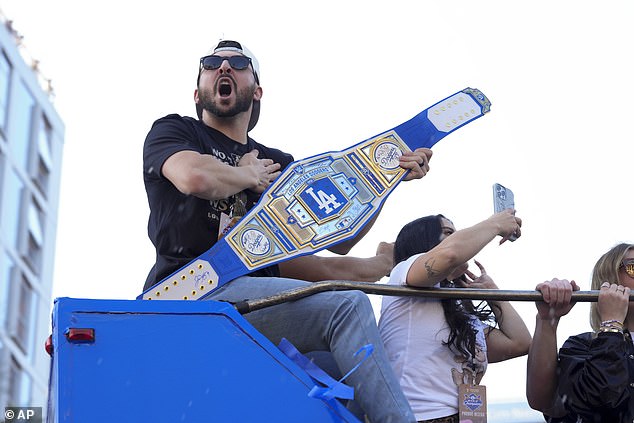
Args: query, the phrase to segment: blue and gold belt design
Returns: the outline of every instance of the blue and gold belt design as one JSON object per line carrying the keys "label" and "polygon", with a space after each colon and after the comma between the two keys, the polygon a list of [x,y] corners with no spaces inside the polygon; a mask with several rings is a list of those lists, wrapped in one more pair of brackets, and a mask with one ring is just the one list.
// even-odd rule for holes
{"label": "blue and gold belt design", "polygon": [[394,128],[339,152],[328,152],[291,163],[263,194],[257,204],[222,238],[211,248],[188,264],[141,294],[138,298],[194,300],[203,298],[219,287],[232,280],[261,268],[299,256],[313,253],[354,237],[377,212],[381,205],[406,174],[406,170],[399,166],[399,157],[404,153],[423,147],[430,148],[447,135],[488,112],[492,103],[477,89],[467,88],[448,97]]}

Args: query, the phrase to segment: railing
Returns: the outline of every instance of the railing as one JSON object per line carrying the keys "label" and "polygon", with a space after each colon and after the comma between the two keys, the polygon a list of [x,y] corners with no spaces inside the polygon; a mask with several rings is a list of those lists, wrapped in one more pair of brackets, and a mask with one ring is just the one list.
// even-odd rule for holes
{"label": "railing", "polygon": [[[234,306],[240,313],[244,314],[267,307],[298,299],[321,292],[330,291],[353,290],[359,290],[369,294],[397,296],[413,296],[437,298],[451,298],[477,300],[515,301],[543,301],[542,294],[538,291],[460,288],[418,288],[388,285],[376,283],[343,281],[314,282],[307,286],[286,291],[268,297],[238,302]],[[572,295],[572,302],[597,302],[599,291],[574,291]],[[630,300],[634,302],[634,294],[631,294]]]}

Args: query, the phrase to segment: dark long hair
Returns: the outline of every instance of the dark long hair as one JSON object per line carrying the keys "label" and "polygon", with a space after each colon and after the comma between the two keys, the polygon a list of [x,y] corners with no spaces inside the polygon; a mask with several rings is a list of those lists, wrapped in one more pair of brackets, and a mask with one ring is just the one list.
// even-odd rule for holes
{"label": "dark long hair", "polygon": [[[465,357],[475,356],[476,331],[471,323],[472,315],[484,322],[488,321],[497,324],[494,314],[484,301],[476,305],[470,300],[442,299],[441,302],[446,320],[450,329],[448,340],[444,344]],[[419,218],[405,225],[398,234],[394,247],[394,265],[416,254],[427,252],[439,244],[442,231],[442,218],[447,218],[441,214]],[[454,282],[446,280],[440,282],[441,287],[454,287]]]}

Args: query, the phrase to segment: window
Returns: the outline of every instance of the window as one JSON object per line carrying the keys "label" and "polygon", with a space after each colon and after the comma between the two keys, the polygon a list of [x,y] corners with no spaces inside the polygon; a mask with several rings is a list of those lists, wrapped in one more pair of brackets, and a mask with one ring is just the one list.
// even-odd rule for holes
{"label": "window", "polygon": [[30,400],[31,399],[30,395],[32,380],[28,373],[24,371],[24,370],[13,356],[10,361],[9,376],[9,404],[22,407],[29,406]]}
{"label": "window", "polygon": [[8,133],[8,140],[11,153],[15,158],[17,165],[24,169],[28,169],[31,146],[32,120],[35,102],[33,97],[22,81],[17,86],[16,91],[12,97],[11,110],[11,124]]}
{"label": "window", "polygon": [[3,201],[2,190],[5,171],[5,169],[7,165],[7,156],[6,156],[4,147],[0,142],[0,210],[2,207]]}
{"label": "window", "polygon": [[20,367],[18,363],[12,356],[9,362],[8,375],[9,399],[9,404],[14,404],[17,396],[18,396],[16,391],[19,391],[19,385],[18,387],[19,379]]}
{"label": "window", "polygon": [[12,281],[9,288],[10,294],[8,308],[8,324],[7,326],[8,334],[26,356],[32,351],[34,332],[35,318],[37,299],[36,294],[27,280],[24,274],[15,267],[13,273]]}
{"label": "window", "polygon": [[7,59],[3,52],[0,51],[0,130],[4,130],[6,123],[7,113],[9,98],[9,88],[10,84],[11,68]]}
{"label": "window", "polygon": [[44,213],[38,205],[32,196],[28,209],[26,219],[26,240],[20,247],[20,252],[24,260],[36,275],[40,275],[40,270],[42,259],[42,252],[44,241],[43,222],[44,224]]}
{"label": "window", "polygon": [[0,404],[9,404],[8,398],[9,390],[9,380],[10,358],[9,349],[3,344],[0,338]]}
{"label": "window", "polygon": [[37,119],[38,125],[36,134],[37,140],[37,154],[33,161],[30,174],[33,181],[40,190],[44,197],[47,198],[49,181],[53,164],[51,152],[51,137],[52,129],[48,122],[44,117],[40,115],[41,119]]}
{"label": "window", "polygon": [[17,235],[18,229],[21,225],[20,219],[22,204],[22,200],[24,193],[24,185],[20,178],[13,168],[7,169],[3,192],[1,192],[2,198],[1,204],[2,204],[0,220],[0,230],[7,243],[15,248],[18,241]]}
{"label": "window", "polygon": [[30,374],[26,371],[22,371],[19,375],[19,387],[16,391],[17,395],[17,402],[21,407],[29,406],[31,402],[32,382],[32,378]]}
{"label": "window", "polygon": [[14,263],[3,248],[0,251],[0,328],[7,328],[7,316],[9,296],[9,287],[12,281],[11,277],[14,267]]}

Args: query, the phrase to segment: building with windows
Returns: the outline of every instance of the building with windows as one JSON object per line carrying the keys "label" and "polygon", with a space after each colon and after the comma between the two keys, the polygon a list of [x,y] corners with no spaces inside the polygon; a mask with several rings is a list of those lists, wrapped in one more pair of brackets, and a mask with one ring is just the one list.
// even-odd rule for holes
{"label": "building with windows", "polygon": [[20,35],[12,26],[11,22],[0,13],[0,410],[6,406],[45,407],[46,403],[50,358],[44,350],[44,343],[50,332],[50,317],[55,247],[64,126],[52,103],[52,91],[50,83],[42,78],[36,61],[30,58]]}

